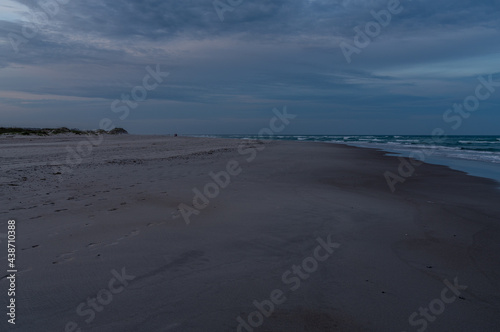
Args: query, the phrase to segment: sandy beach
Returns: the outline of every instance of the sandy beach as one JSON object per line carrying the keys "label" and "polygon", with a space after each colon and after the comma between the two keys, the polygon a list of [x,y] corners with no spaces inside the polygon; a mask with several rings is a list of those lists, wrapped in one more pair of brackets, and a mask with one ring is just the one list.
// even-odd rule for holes
{"label": "sandy beach", "polygon": [[[380,151],[335,144],[127,135],[88,139],[82,136],[22,137],[0,137],[0,201],[1,264],[7,267],[7,221],[16,220],[16,288],[15,325],[8,324],[6,314],[0,323],[1,331],[251,331],[495,331],[500,329],[500,193],[494,180],[470,176],[443,166],[424,164],[392,194],[383,174],[398,167],[399,160]],[[0,282],[2,294],[6,293],[10,283],[5,267]],[[1,304],[7,313],[7,296],[3,295]]]}

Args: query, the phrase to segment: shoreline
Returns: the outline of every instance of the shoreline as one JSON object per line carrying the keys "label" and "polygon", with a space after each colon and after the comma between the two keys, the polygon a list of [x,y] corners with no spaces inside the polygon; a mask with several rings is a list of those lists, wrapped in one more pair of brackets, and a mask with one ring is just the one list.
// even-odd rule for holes
{"label": "shoreline", "polygon": [[[425,148],[411,149],[411,146],[380,146],[382,144],[373,143],[349,142],[313,140],[307,140],[307,138],[322,137],[341,137],[334,135],[279,135],[280,138],[269,139],[269,137],[264,140],[290,141],[299,142],[315,142],[337,144],[343,144],[356,147],[380,150],[385,152],[389,155],[398,157],[409,158],[412,153],[422,157],[425,163],[447,166],[455,170],[462,171],[470,175],[492,179],[498,182],[498,187],[500,191],[500,172],[496,171],[500,164],[471,159],[453,158],[444,156],[436,155],[432,152],[428,152]],[[192,135],[192,137],[221,138],[244,139],[240,137],[245,135]],[[449,135],[448,138],[479,137],[485,137],[483,138],[495,137],[500,141],[500,136],[496,135]],[[347,137],[365,137],[369,138],[378,137],[387,137],[387,135],[344,135]],[[391,135],[398,138],[406,137],[411,138],[432,137],[427,135],[405,135],[401,136],[395,135]],[[247,135],[249,137],[257,137],[254,135]],[[224,137],[226,136],[235,136],[233,137]],[[302,139],[297,139],[298,136]],[[425,143],[431,146],[429,143]]]}
{"label": "shoreline", "polygon": [[[369,331],[415,331],[427,324],[430,330],[492,330],[500,325],[500,265],[499,193],[493,180],[471,176],[445,166],[424,164],[392,194],[382,174],[398,166],[399,160],[376,150],[329,143],[298,144],[282,141],[247,141],[185,137],[127,135],[107,138],[59,181],[48,163],[66,158],[66,145],[75,147],[79,139],[36,138],[30,144],[23,139],[0,143],[3,154],[0,203],[4,206],[0,226],[6,229],[7,220],[16,219],[19,262],[16,330],[32,330],[41,325],[48,330],[62,330],[77,326],[83,330],[120,331],[146,330],[151,331],[229,331],[259,329],[272,331],[285,330],[332,331],[336,330]],[[191,205],[195,188],[208,198],[208,206],[193,214],[189,226],[178,216],[180,204]],[[114,272],[130,276],[119,292],[113,293],[110,301],[103,297],[112,278],[117,278]],[[227,180],[223,175],[231,161],[236,161],[241,170]],[[86,302],[88,298],[97,298],[103,310],[95,310]],[[330,252],[317,247],[330,241],[340,245]],[[263,318],[258,328],[253,326],[258,316],[258,311]],[[427,306],[431,320],[419,312]],[[214,194],[212,182],[218,185],[218,195]]]}

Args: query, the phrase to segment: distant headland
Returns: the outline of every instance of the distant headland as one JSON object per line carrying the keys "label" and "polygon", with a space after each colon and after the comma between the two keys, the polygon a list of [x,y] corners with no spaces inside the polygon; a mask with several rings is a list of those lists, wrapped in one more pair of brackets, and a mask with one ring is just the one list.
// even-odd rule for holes
{"label": "distant headland", "polygon": [[0,135],[21,135],[30,136],[28,135],[46,136],[64,134],[87,135],[92,135],[108,134],[112,135],[125,134],[129,134],[126,130],[122,128],[115,128],[111,130],[107,131],[102,129],[96,130],[88,130],[70,129],[65,127],[55,128],[31,128],[9,127],[0,127]]}

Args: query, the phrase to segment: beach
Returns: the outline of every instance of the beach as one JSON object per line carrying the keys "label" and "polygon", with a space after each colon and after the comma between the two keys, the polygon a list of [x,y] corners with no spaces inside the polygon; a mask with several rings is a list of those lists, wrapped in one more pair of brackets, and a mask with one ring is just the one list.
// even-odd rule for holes
{"label": "beach", "polygon": [[[439,165],[423,164],[392,193],[383,174],[398,168],[400,160],[381,151],[328,143],[247,140],[164,136],[106,135],[99,136],[0,137],[0,198],[1,204],[0,233],[7,233],[8,220],[16,220],[16,266],[15,325],[7,323],[8,315],[0,322],[1,330],[30,331],[421,331],[492,331],[500,329],[500,193],[494,180],[477,177]],[[9,287],[9,273],[2,271],[0,285],[3,294]],[[2,236],[2,261],[7,266],[7,239]],[[1,299],[7,313],[7,295]]]}

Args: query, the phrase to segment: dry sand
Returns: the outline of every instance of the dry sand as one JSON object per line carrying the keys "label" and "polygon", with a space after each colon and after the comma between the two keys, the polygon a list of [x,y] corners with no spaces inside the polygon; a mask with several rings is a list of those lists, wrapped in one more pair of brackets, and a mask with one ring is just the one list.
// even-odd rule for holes
{"label": "dry sand", "polygon": [[[382,174],[397,167],[399,161],[378,151],[323,143],[257,142],[219,139],[130,135],[108,137],[80,161],[73,156],[74,167],[66,168],[67,146],[75,149],[83,137],[13,138],[0,137],[0,233],[6,233],[9,218],[17,221],[16,325],[10,325],[4,312],[0,331],[218,331],[419,331],[496,331],[500,329],[500,195],[493,181],[472,177],[446,167],[426,164],[418,167],[416,174],[391,193]],[[178,205],[192,206],[194,188],[202,189],[213,181],[209,174],[228,169],[235,171],[228,184],[186,223]],[[2,270],[0,284],[3,308],[7,308],[7,273]],[[2,267],[7,265],[6,238],[1,238]],[[456,280],[467,289],[450,290],[444,282]],[[263,313],[273,312],[267,316],[257,312],[254,301],[264,304]],[[251,150],[257,153],[254,160],[248,162]],[[331,248],[319,242],[339,243]],[[272,310],[268,305],[270,298],[275,300]],[[247,154],[237,152],[242,144]]]}

